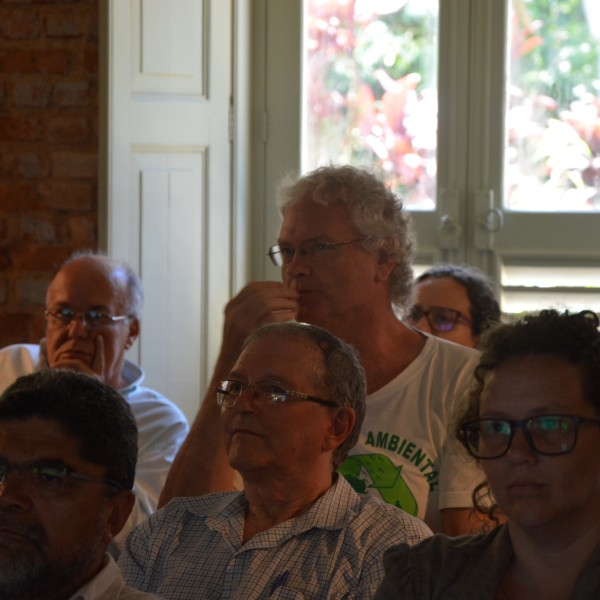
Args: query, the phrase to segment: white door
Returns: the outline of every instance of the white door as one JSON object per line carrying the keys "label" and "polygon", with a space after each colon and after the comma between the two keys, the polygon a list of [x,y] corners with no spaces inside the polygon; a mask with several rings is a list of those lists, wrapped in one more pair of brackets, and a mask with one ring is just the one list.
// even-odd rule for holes
{"label": "white door", "polygon": [[107,32],[107,144],[106,153],[107,211],[103,239],[110,255],[128,262],[142,276],[145,298],[140,339],[128,357],[138,361],[146,373],[145,384],[158,390],[178,404],[191,420],[195,413],[212,369],[221,338],[222,309],[229,296],[231,284],[232,212],[230,131],[229,126],[232,61],[232,4],[230,0],[109,0],[104,6],[104,21]]}

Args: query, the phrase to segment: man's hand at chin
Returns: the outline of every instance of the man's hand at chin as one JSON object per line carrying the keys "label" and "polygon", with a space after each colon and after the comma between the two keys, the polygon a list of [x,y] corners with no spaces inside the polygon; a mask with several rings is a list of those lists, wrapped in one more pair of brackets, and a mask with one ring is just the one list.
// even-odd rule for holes
{"label": "man's hand at chin", "polygon": [[105,365],[104,342],[102,335],[96,335],[94,345],[94,353],[91,365],[82,359],[62,357],[50,367],[57,369],[72,369],[86,374],[99,380],[104,382],[105,376]]}

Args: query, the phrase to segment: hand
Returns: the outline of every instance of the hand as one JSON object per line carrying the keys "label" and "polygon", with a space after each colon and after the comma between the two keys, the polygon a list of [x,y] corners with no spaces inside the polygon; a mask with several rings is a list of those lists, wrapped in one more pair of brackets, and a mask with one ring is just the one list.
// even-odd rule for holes
{"label": "hand", "polygon": [[285,287],[282,283],[273,281],[265,282],[252,282],[246,285],[225,307],[225,318],[223,336],[223,343],[237,353],[245,338],[265,323],[282,322],[295,319],[298,313],[298,301],[299,295],[295,290]]}
{"label": "hand", "polygon": [[93,354],[91,365],[84,361],[79,359],[62,359],[52,365],[52,368],[72,369],[86,374],[99,380],[104,382],[105,364],[104,341],[103,336],[99,334],[94,338],[94,356]]}

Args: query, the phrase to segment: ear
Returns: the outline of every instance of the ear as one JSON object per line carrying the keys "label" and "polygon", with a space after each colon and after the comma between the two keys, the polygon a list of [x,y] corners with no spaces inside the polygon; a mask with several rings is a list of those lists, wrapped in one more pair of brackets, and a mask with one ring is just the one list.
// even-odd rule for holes
{"label": "ear", "polygon": [[329,429],[329,434],[324,441],[324,450],[332,451],[339,447],[350,434],[356,421],[354,409],[347,407],[342,407],[338,409],[337,408]]}
{"label": "ear", "polygon": [[126,490],[110,496],[107,500],[107,508],[109,512],[105,527],[105,541],[108,543],[119,533],[126,523],[133,508],[135,500],[135,495],[131,490]]}
{"label": "ear", "polygon": [[376,277],[376,281],[387,281],[396,263],[395,253],[383,247],[377,250]]}
{"label": "ear", "polygon": [[130,320],[128,334],[127,339],[125,345],[125,349],[129,349],[133,344],[139,335],[140,325],[139,318],[135,317]]}

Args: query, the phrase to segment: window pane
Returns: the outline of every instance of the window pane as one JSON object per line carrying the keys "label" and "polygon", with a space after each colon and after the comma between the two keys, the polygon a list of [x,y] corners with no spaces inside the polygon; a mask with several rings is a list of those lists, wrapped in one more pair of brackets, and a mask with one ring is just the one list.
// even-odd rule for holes
{"label": "window pane", "polygon": [[568,309],[573,312],[588,309],[600,312],[600,268],[593,266],[575,265],[545,265],[503,264],[501,270],[502,295],[501,300],[503,312],[515,314],[552,307],[562,310]]}
{"label": "window pane", "polygon": [[426,210],[435,208],[436,139],[437,121],[437,56],[438,0],[304,0],[303,125],[302,171],[331,163],[345,163],[377,169],[393,190],[401,196],[408,208]]}
{"label": "window pane", "polygon": [[505,177],[506,203],[508,209],[528,211],[600,211],[600,0],[511,0],[510,79],[508,105],[508,134]]}

